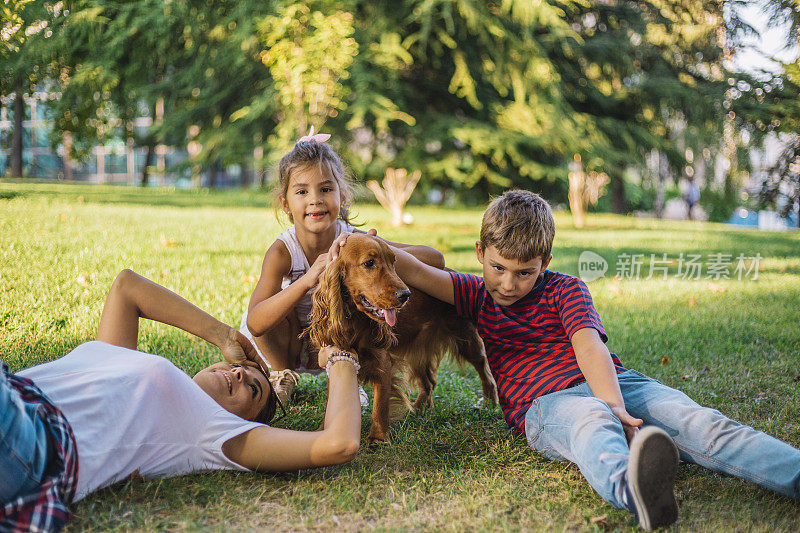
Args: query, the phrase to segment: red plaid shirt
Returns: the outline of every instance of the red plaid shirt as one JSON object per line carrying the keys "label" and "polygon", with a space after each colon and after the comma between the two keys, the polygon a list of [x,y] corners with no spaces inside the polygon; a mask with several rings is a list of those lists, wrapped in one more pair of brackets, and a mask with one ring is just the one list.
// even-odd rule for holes
{"label": "red plaid shirt", "polygon": [[48,458],[48,463],[42,482],[38,490],[19,496],[14,500],[0,507],[0,531],[21,532],[48,532],[61,530],[72,515],[67,506],[73,499],[77,485],[78,467],[77,445],[68,421],[62,413],[31,380],[8,373],[8,367],[3,363],[0,371],[6,373],[10,383],[17,389],[23,401],[39,405],[51,437],[53,456]]}

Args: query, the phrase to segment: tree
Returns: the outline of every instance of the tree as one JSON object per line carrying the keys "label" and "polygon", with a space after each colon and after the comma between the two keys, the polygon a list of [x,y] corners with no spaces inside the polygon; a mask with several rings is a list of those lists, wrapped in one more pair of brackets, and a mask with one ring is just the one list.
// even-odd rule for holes
{"label": "tree", "polygon": [[[762,184],[760,195],[761,203],[775,205],[779,203],[779,199],[782,195],[784,199],[781,215],[786,216],[791,212],[796,210],[800,228],[800,58],[791,63],[783,64],[783,74],[771,93],[758,95],[770,105],[769,121],[759,116],[762,129],[782,134],[786,144],[773,166],[769,169],[766,180]],[[770,26],[784,28],[786,47],[800,43],[800,3],[796,0],[764,0],[763,4],[770,16]]]}
{"label": "tree", "polygon": [[363,173],[377,177],[389,163],[423,171],[427,182],[444,188],[457,187],[466,192],[474,188],[480,196],[514,185],[530,187],[534,181],[558,180],[564,167],[563,153],[583,141],[581,118],[572,116],[560,93],[556,72],[543,50],[542,41],[572,38],[574,34],[562,17],[562,10],[546,2],[508,1],[494,4],[476,0],[409,2],[357,2],[354,9],[357,42],[364,43],[353,67],[349,127],[363,132],[353,143],[354,158]]}
{"label": "tree", "polygon": [[349,86],[343,83],[349,76],[349,69],[358,51],[358,46],[353,36],[353,15],[340,9],[336,2],[297,3],[279,2],[274,13],[264,17],[259,24],[259,30],[264,49],[261,54],[262,61],[269,70],[277,102],[274,119],[276,126],[268,142],[272,150],[270,158],[275,162],[294,145],[297,138],[314,126],[319,130],[329,118],[335,117],[346,109]]}
{"label": "tree", "polygon": [[376,180],[369,180],[366,184],[376,197],[381,205],[391,213],[392,217],[391,225],[398,226],[408,223],[404,211],[405,206],[421,177],[421,172],[417,171],[410,173],[405,169],[398,169],[388,168],[385,173],[385,177],[382,182],[382,187]]}
{"label": "tree", "polygon": [[[122,130],[124,136],[135,138],[136,144],[146,146],[148,150],[141,183],[146,184],[148,168],[157,144],[180,146],[192,141],[197,148],[190,164],[210,167],[212,178],[222,165],[245,162],[251,158],[256,139],[271,131],[271,92],[268,73],[259,56],[261,50],[255,25],[271,9],[267,3],[254,1],[236,2],[223,0],[207,3],[179,2],[175,3],[147,0],[113,4],[96,0],[69,1],[70,15],[58,28],[58,45],[53,51],[62,70],[62,96],[57,107],[56,134],[70,131],[78,154]],[[132,126],[132,120],[143,111],[152,118],[152,125],[140,134]]]}
{"label": "tree", "polygon": [[25,108],[24,95],[32,93],[35,86],[42,80],[46,70],[46,65],[43,59],[42,43],[50,34],[49,23],[61,13],[54,8],[39,0],[9,0],[0,5],[0,14],[2,18],[0,56],[0,95],[14,94],[13,108],[13,119],[10,176],[22,178],[23,124]]}

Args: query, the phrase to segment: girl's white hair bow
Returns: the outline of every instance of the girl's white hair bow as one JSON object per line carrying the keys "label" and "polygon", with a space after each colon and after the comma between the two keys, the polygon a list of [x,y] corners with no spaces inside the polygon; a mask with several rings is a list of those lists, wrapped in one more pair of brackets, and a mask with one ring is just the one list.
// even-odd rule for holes
{"label": "girl's white hair bow", "polygon": [[327,141],[331,136],[330,134],[319,133],[315,134],[314,131],[314,126],[312,125],[310,129],[308,134],[299,138],[297,142],[307,142],[314,141],[320,143]]}

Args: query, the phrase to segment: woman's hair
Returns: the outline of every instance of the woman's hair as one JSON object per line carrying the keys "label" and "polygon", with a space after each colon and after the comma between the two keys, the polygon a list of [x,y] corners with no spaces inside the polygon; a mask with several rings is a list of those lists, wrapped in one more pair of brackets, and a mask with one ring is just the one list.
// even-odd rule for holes
{"label": "woman's hair", "polygon": [[253,421],[264,424],[268,424],[274,417],[276,413],[279,401],[272,388],[272,384],[270,382],[270,393],[264,406],[255,417]]}
{"label": "woman's hair", "polygon": [[[334,150],[327,143],[312,140],[308,141],[298,141],[290,152],[282,157],[278,165],[279,177],[279,187],[276,188],[278,205],[280,205],[280,198],[286,196],[291,175],[294,170],[316,164],[324,176],[329,176],[337,182],[340,192],[341,198],[339,216],[345,223],[351,224],[350,215],[350,207],[353,195],[352,188],[352,182],[345,170],[341,160]],[[289,219],[293,224],[292,215],[288,213]]]}

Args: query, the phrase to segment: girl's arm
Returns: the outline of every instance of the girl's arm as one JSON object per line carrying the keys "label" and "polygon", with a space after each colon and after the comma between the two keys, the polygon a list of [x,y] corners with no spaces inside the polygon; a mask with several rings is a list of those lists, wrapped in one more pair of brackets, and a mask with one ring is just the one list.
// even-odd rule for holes
{"label": "girl's arm", "polygon": [[320,269],[316,262],[308,272],[295,282],[285,289],[281,291],[281,283],[284,275],[288,275],[291,267],[291,256],[284,243],[277,239],[267,251],[264,258],[261,275],[251,297],[248,309],[247,327],[254,336],[261,336],[276,326],[285,318],[304,296],[307,291],[315,285]]}
{"label": "girl's arm", "polygon": [[137,349],[139,318],[145,318],[170,325],[197,336],[220,348],[226,358],[232,360],[255,359],[255,353],[252,347],[240,333],[206,313],[173,292],[137,274],[126,268],[118,274],[110,288],[103,308],[98,329],[97,339],[107,343],[132,349]]}
{"label": "girl's arm", "polygon": [[[265,471],[286,471],[344,463],[354,459],[359,447],[361,427],[361,409],[358,397],[356,370],[350,362],[338,361],[331,366],[328,381],[328,398],[323,430],[311,432],[294,431],[264,426],[253,429],[226,442],[222,450],[229,459],[247,468]],[[324,368],[332,347],[320,349],[319,366]]]}

